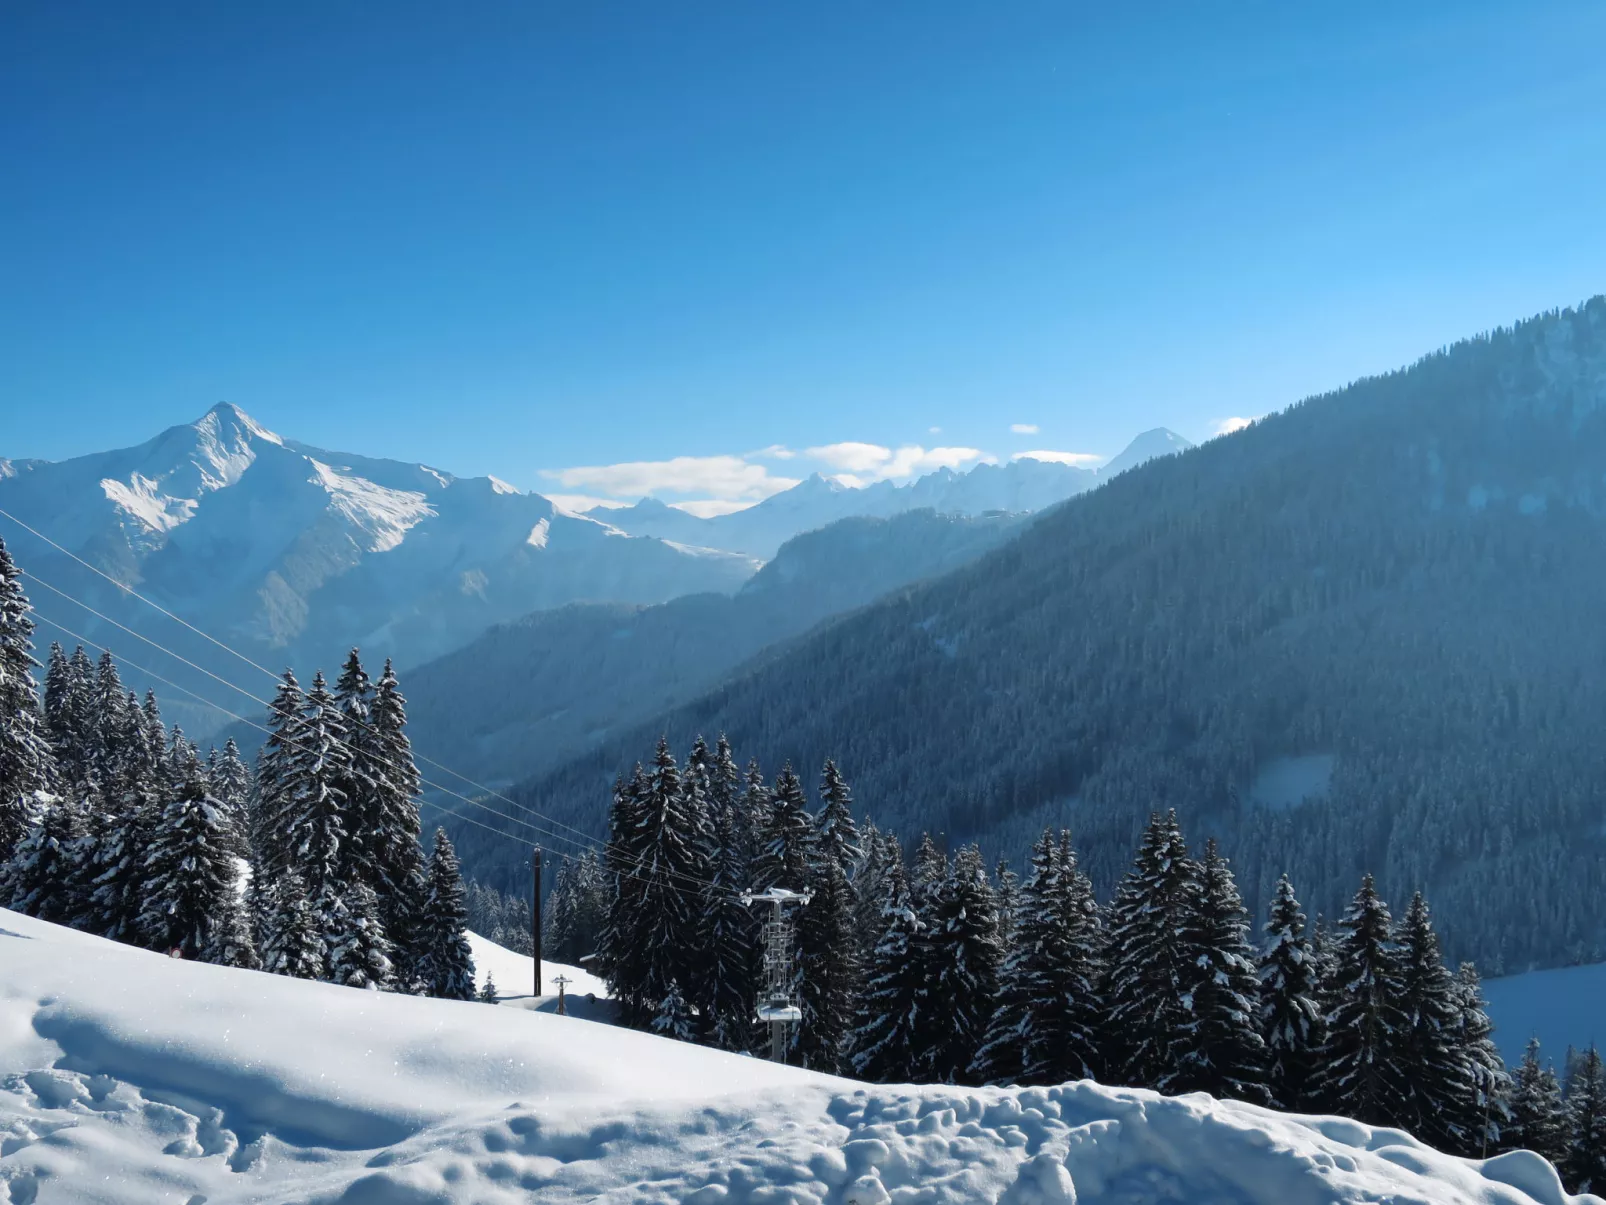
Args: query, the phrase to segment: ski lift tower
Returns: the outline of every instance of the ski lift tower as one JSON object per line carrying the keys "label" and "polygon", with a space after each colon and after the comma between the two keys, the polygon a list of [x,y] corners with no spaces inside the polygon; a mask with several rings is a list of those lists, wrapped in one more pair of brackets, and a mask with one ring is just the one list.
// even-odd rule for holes
{"label": "ski lift tower", "polygon": [[785,918],[785,908],[790,904],[806,905],[812,897],[810,893],[771,887],[760,893],[744,892],[740,898],[745,905],[769,904],[771,911],[763,926],[765,945],[764,965],[765,985],[758,1001],[757,1019],[770,1027],[772,1061],[784,1063],[787,1037],[790,1027],[801,1021],[801,1010],[793,990],[792,928]]}

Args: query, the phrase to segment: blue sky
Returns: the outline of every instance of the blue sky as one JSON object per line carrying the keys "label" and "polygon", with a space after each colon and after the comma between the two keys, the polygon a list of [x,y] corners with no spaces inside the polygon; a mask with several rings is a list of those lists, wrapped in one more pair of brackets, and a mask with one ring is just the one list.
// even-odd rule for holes
{"label": "blue sky", "polygon": [[544,492],[747,501],[817,466],[869,477],[1030,450],[1109,456],[1139,430],[1165,424],[1190,438],[1399,363],[1460,337],[1606,288],[1605,7],[1595,3],[1093,6],[1043,4],[93,4],[9,5],[0,14],[0,153],[13,168],[0,195],[0,455],[56,458],[139,441],[228,399],[279,432],[312,443],[497,476]]}

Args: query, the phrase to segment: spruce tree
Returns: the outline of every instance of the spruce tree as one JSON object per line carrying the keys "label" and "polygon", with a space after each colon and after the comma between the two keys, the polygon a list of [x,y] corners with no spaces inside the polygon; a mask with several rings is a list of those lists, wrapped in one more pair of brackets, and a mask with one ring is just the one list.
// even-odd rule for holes
{"label": "spruce tree", "polygon": [[81,881],[78,869],[83,853],[80,843],[86,831],[82,805],[68,798],[37,796],[30,800],[38,807],[21,840],[16,843],[7,862],[0,869],[0,900],[10,909],[54,923],[68,924],[76,917],[80,902],[74,887]]}
{"label": "spruce tree", "polygon": [[685,1042],[693,1042],[696,1037],[696,1018],[677,981],[672,979],[666,987],[665,993],[654,1012],[651,1027],[652,1032],[659,1036]]}
{"label": "spruce tree", "polygon": [[801,782],[787,763],[778,774],[758,831],[758,843],[752,871],[754,889],[760,891],[773,887],[799,892],[806,890],[809,880],[810,850],[814,837],[814,827]]}
{"label": "spruce tree", "polygon": [[252,782],[250,773],[240,755],[236,742],[230,736],[224,748],[208,765],[213,793],[225,810],[235,851],[240,856],[248,856],[251,850],[249,841]]}
{"label": "spruce tree", "polygon": [[[758,1037],[755,1019],[755,910],[741,901],[740,895],[749,885],[749,868],[746,836],[737,802],[720,787],[715,791],[710,821],[713,829],[710,881],[703,893],[699,923],[703,929],[697,944],[706,957],[704,1003],[707,1040],[715,1047],[735,1052],[752,1050]],[[718,755],[711,783],[720,782]],[[580,925],[578,905],[574,925]],[[729,753],[721,740],[721,749]]]}
{"label": "spruce tree", "polygon": [[1571,1121],[1554,1068],[1547,1062],[1542,1063],[1538,1038],[1531,1038],[1515,1075],[1509,1101],[1509,1119],[1501,1134],[1501,1145],[1505,1150],[1522,1149],[1533,1151],[1559,1167],[1567,1157],[1571,1132]]}
{"label": "spruce tree", "polygon": [[359,881],[352,885],[341,900],[337,923],[326,937],[328,979],[337,984],[358,988],[379,990],[388,989],[392,982],[391,945],[379,922],[377,896],[367,883]]}
{"label": "spruce tree", "polygon": [[[1033,848],[1031,871],[1015,905],[1015,941],[1000,967],[997,1001],[987,1025],[986,1033],[968,1072],[977,1083],[1008,1086],[1022,1081],[1026,1063],[1025,1050],[1036,1001],[1029,969],[1049,936],[1050,910],[1039,905],[1051,895],[1057,875],[1058,847],[1052,832],[1046,829]],[[1000,929],[1004,909],[1000,903]]]}
{"label": "spruce tree", "polygon": [[145,907],[146,859],[165,801],[157,794],[159,753],[151,748],[147,728],[135,696],[129,694],[109,717],[100,716],[104,760],[97,771],[104,782],[103,797],[104,816],[85,871],[90,888],[78,924],[92,933],[138,945],[146,940],[139,921]]}
{"label": "spruce tree", "polygon": [[833,761],[826,761],[822,775],[821,792],[822,805],[809,858],[809,902],[800,909],[797,924],[800,965],[799,996],[802,1018],[793,1044],[801,1066],[836,1074],[844,1067],[860,989],[862,962],[855,940],[857,898],[849,873],[862,857],[849,789]]}
{"label": "spruce tree", "polygon": [[1392,919],[1370,876],[1366,875],[1340,926],[1343,932],[1335,951],[1336,963],[1331,990],[1335,1001],[1324,1023],[1325,1031],[1315,1089],[1322,1108],[1374,1125],[1397,1126],[1408,1124],[1409,1089],[1397,1056],[1407,1021],[1401,1005],[1403,990],[1398,957],[1394,949]]}
{"label": "spruce tree", "polygon": [[710,877],[706,800],[702,794],[702,775],[693,773],[683,781],[666,740],[660,737],[640,805],[641,833],[638,842],[642,863],[637,888],[643,916],[640,927],[641,957],[645,960],[643,992],[645,999],[660,1002],[668,995],[671,983],[694,982],[706,968],[699,948],[700,892]]}
{"label": "spruce tree", "polygon": [[[1103,1007],[1100,994],[1102,934],[1099,911],[1089,878],[1083,873],[1068,830],[1062,830],[1036,894],[1026,906],[1036,914],[1031,922],[1033,951],[1025,960],[1025,987],[1032,1002],[1023,1051],[1022,1081],[1034,1084],[1054,1084],[1095,1075],[1099,1067],[1098,1035]],[[1017,948],[1026,945],[1026,918],[1023,914]]]}
{"label": "spruce tree", "polygon": [[342,849],[340,881],[346,883],[377,881],[375,838],[379,828],[377,800],[380,779],[384,771],[371,715],[376,689],[361,662],[358,649],[352,647],[332,694],[341,725],[346,756],[337,787],[344,802],[346,839]]}
{"label": "spruce tree", "polygon": [[1184,1004],[1191,1017],[1180,1038],[1175,1074],[1168,1084],[1167,1091],[1204,1091],[1218,1098],[1269,1104],[1267,1048],[1258,1028],[1259,982],[1254,952],[1249,940],[1249,920],[1228,863],[1211,838],[1200,862],[1196,903],[1185,926],[1185,938],[1194,953],[1193,979]]}
{"label": "spruce tree", "polygon": [[492,975],[488,970],[484,984],[479,989],[476,996],[477,1000],[483,1003],[495,1004],[499,1002],[499,994]]}
{"label": "spruce tree", "polygon": [[647,966],[642,935],[646,919],[642,904],[644,869],[644,797],[647,789],[645,772],[638,762],[629,780],[616,780],[610,814],[610,834],[605,855],[607,872],[613,886],[598,952],[598,969],[608,982],[611,996],[618,1002],[621,1023],[638,1029],[648,1026],[659,1002],[647,997]]}
{"label": "spruce tree", "polygon": [[1469,1065],[1460,1046],[1460,1014],[1454,981],[1445,967],[1426,901],[1419,891],[1413,897],[1398,933],[1400,989],[1399,1005],[1404,1018],[1393,1058],[1394,1069],[1402,1078],[1405,1094],[1404,1111],[1397,1122],[1431,1145],[1447,1150],[1463,1150],[1471,1138],[1463,1127],[1475,1088]]}
{"label": "spruce tree", "polygon": [[325,938],[299,874],[292,866],[265,890],[264,922],[258,937],[262,967],[267,972],[303,979],[321,979],[325,976],[326,960]]}
{"label": "spruce tree", "polygon": [[238,865],[231,848],[227,819],[217,800],[209,795],[198,761],[191,756],[186,766],[184,784],[162,810],[153,832],[145,863],[144,907],[139,925],[152,949],[178,950],[184,958],[248,965],[256,959],[238,944],[244,927],[238,884]]}
{"label": "spruce tree", "polygon": [[1192,1020],[1187,998],[1196,981],[1194,950],[1187,938],[1199,900],[1199,868],[1188,856],[1174,810],[1163,816],[1153,813],[1132,869],[1124,877],[1110,911],[1106,980],[1103,990],[1107,1011],[1104,1038],[1114,1080],[1123,1084],[1167,1091],[1179,1065],[1183,1038]]}
{"label": "spruce tree", "polygon": [[350,754],[344,744],[344,726],[337,707],[321,673],[316,674],[306,694],[289,769],[290,855],[306,884],[309,899],[325,934],[332,933],[341,909],[340,902],[350,884],[344,876],[352,866],[345,853],[349,839],[346,801],[341,784],[349,781]]}
{"label": "spruce tree", "polygon": [[922,1012],[926,1005],[922,967],[913,954],[919,930],[900,857],[889,862],[882,880],[881,925],[877,941],[870,954],[856,1027],[851,1037],[851,1066],[855,1077],[876,1083],[910,1082],[916,1077],[915,1057],[918,1032],[927,1029]]}
{"label": "spruce tree", "polygon": [[9,858],[30,827],[40,802],[37,796],[52,789],[56,780],[55,761],[39,700],[32,641],[34,626],[31,606],[20,585],[21,573],[0,539],[0,863]]}
{"label": "spruce tree", "polygon": [[933,1040],[924,1052],[922,1068],[932,1083],[970,1083],[970,1069],[981,1046],[997,999],[999,965],[1001,961],[996,900],[978,847],[972,845],[961,848],[937,894],[931,942],[931,964],[937,972],[928,998],[934,1027]]}
{"label": "spruce tree", "polygon": [[389,658],[376,685],[369,713],[372,754],[367,843],[372,884],[378,897],[380,922],[399,944],[410,911],[416,909],[415,885],[422,875],[424,861],[420,843],[419,798],[422,784],[406,729],[405,699]]}
{"label": "spruce tree", "polygon": [[1567,1100],[1570,1133],[1566,1151],[1558,1169],[1566,1186],[1573,1193],[1600,1193],[1606,1189],[1606,1074],[1598,1048],[1591,1044],[1569,1079]]}
{"label": "spruce tree", "polygon": [[[50,648],[44,685],[43,718],[59,776],[59,786],[63,792],[82,799],[88,792],[94,757],[94,731],[89,723],[91,682],[81,678],[78,664],[69,658],[59,642],[53,642]],[[87,664],[81,644],[74,655]]]}
{"label": "spruce tree", "polygon": [[257,804],[251,837],[258,869],[271,880],[291,869],[297,869],[292,830],[295,818],[294,779],[293,772],[305,699],[293,672],[286,668],[269,708],[268,736],[257,757]]}
{"label": "spruce tree", "polygon": [[1318,970],[1311,944],[1304,939],[1305,918],[1286,873],[1278,880],[1269,920],[1265,927],[1266,945],[1259,962],[1259,1028],[1269,1054],[1269,1084],[1275,1103],[1284,1110],[1305,1111],[1317,1106],[1312,1094],[1312,1080],[1322,1039]]}
{"label": "spruce tree", "polygon": [[945,1039],[947,1000],[942,996],[940,978],[944,969],[943,952],[939,944],[940,930],[945,922],[943,912],[945,890],[952,874],[947,855],[938,849],[929,833],[924,833],[909,869],[908,895],[915,923],[909,942],[910,974],[916,986],[915,1004],[911,1012],[909,1048],[910,1079],[930,1080]]}
{"label": "spruce tree", "polygon": [[425,900],[422,911],[423,934],[419,973],[428,995],[446,999],[467,1000],[473,997],[475,986],[474,963],[465,933],[467,914],[464,889],[457,856],[444,829],[437,829],[428,869]]}
{"label": "spruce tree", "polygon": [[998,902],[1000,939],[1006,958],[1013,947],[1020,904],[1020,880],[1007,859],[1000,857],[996,864],[994,871],[995,894]]}
{"label": "spruce tree", "polygon": [[1511,1078],[1492,1036],[1494,1027],[1481,991],[1481,981],[1474,963],[1463,962],[1454,976],[1454,997],[1458,1014],[1455,1044],[1472,1089],[1456,1104],[1461,1116],[1458,1128],[1466,1137],[1457,1153],[1467,1157],[1482,1158],[1500,1148],[1501,1132],[1509,1120],[1509,1100],[1512,1089]]}

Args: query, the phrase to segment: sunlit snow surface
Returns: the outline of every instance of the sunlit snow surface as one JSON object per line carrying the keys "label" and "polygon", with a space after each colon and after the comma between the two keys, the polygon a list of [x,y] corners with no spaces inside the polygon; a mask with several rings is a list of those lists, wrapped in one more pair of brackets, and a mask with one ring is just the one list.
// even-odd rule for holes
{"label": "sunlit snow surface", "polygon": [[1078,1083],[1052,1089],[872,1088],[568,1018],[504,1007],[403,998],[171,960],[0,911],[0,1173],[12,1201],[125,1203],[343,1202],[347,1205],[541,1201],[938,1203],[1165,1202],[1318,1205],[1324,1203],[1565,1202],[1548,1166],[1524,1153],[1478,1165],[1435,1154],[1400,1134],[1333,1119],[1298,1119],[1196,1096],[1175,1099]]}

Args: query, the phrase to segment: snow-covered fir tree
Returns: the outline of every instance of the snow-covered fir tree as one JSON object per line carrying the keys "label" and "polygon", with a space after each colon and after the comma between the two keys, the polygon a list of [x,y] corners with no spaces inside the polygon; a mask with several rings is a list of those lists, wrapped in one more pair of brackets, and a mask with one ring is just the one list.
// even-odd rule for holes
{"label": "snow-covered fir tree", "polygon": [[854,939],[857,898],[848,874],[861,855],[849,788],[832,760],[825,763],[821,788],[822,807],[809,860],[810,901],[799,910],[797,925],[799,964],[798,994],[803,1018],[793,1041],[800,1065],[834,1074],[843,1069],[860,989],[862,967]]}
{"label": "snow-covered fir tree", "polygon": [[1471,1088],[1456,1104],[1462,1118],[1458,1126],[1465,1138],[1456,1153],[1468,1157],[1482,1158],[1501,1148],[1501,1132],[1509,1120],[1508,1102],[1512,1089],[1511,1078],[1493,1038],[1494,1026],[1488,1015],[1476,965],[1463,961],[1454,975],[1454,993],[1458,1015],[1455,1040],[1458,1052],[1465,1065]]}
{"label": "snow-covered fir tree", "polygon": [[1020,902],[1020,879],[1011,867],[1007,858],[999,858],[993,872],[994,889],[998,907],[1000,943],[1007,953],[1013,946]]}
{"label": "snow-covered fir tree", "polygon": [[392,984],[391,944],[387,939],[379,920],[377,895],[366,882],[358,881],[351,886],[340,901],[335,924],[325,938],[327,953],[327,978],[336,984],[365,989],[388,989]]}
{"label": "snow-covered fir tree", "polygon": [[63,792],[81,799],[89,795],[96,762],[96,728],[93,707],[94,669],[82,645],[77,646],[70,659],[59,643],[52,643],[44,687],[44,717]]}
{"label": "snow-covered fir tree", "polygon": [[82,805],[71,799],[37,795],[29,798],[35,809],[23,835],[0,870],[0,899],[7,908],[56,923],[68,924],[77,913],[80,901],[76,889],[81,880],[79,870],[84,854],[81,844],[86,828]]}
{"label": "snow-covered fir tree", "polygon": [[654,1013],[650,1027],[652,1032],[660,1036],[686,1042],[694,1041],[696,1037],[696,1015],[681,990],[678,981],[671,979]]}
{"label": "snow-covered fir tree", "polygon": [[1559,1167],[1567,1156],[1571,1132],[1571,1121],[1558,1078],[1552,1065],[1542,1059],[1538,1038],[1531,1038],[1514,1076],[1508,1102],[1509,1118],[1501,1133],[1501,1146],[1506,1150],[1526,1149],[1541,1155]]}
{"label": "snow-covered fir tree", "polygon": [[776,778],[758,827],[758,842],[753,861],[752,878],[754,889],[761,891],[774,886],[802,893],[808,886],[811,850],[814,840],[814,825],[802,783],[788,764],[783,766]]}
{"label": "snow-covered fir tree", "polygon": [[340,779],[336,784],[343,802],[345,838],[342,850],[340,880],[347,883],[372,880],[375,876],[375,841],[379,828],[376,810],[378,783],[383,772],[371,714],[376,689],[360,660],[359,650],[352,647],[332,692],[346,753]]}
{"label": "snow-covered fir tree", "polygon": [[[1014,943],[1009,946],[999,972],[997,999],[981,1044],[969,1070],[970,1078],[982,1084],[1011,1085],[1021,1082],[1026,1062],[1025,1049],[1037,1000],[1029,967],[1040,955],[1048,936],[1050,911],[1038,903],[1051,895],[1053,882],[1057,879],[1058,845],[1051,830],[1046,829],[1033,848],[1029,876],[1015,901]],[[1000,904],[1000,930],[1004,929],[1002,900]]]}
{"label": "snow-covered fir tree", "polygon": [[1322,1108],[1375,1125],[1405,1125],[1409,1092],[1397,1055],[1407,1020],[1401,1004],[1403,993],[1399,962],[1394,946],[1393,921],[1386,906],[1377,893],[1371,875],[1366,875],[1341,924],[1342,935],[1336,944],[1334,975],[1326,994],[1335,1002],[1325,1020],[1325,1033],[1314,1087]]}
{"label": "snow-covered fir tree", "polygon": [[928,1081],[943,1083],[970,1083],[970,1069],[983,1042],[996,1001],[1002,951],[999,940],[996,900],[979,849],[973,845],[962,848],[955,856],[950,870],[936,894],[930,943],[930,959],[936,973],[930,984],[930,1002],[941,1007],[929,1013],[933,1038],[924,1051],[923,1065]]}
{"label": "snow-covered fir tree", "polygon": [[1305,1111],[1315,1107],[1311,1086],[1322,1037],[1318,971],[1312,945],[1304,938],[1305,918],[1287,874],[1279,878],[1265,931],[1266,941],[1259,963],[1258,1027],[1269,1052],[1269,1084],[1275,1104],[1284,1109]]}
{"label": "snow-covered fir tree", "polygon": [[1228,863],[1211,838],[1199,863],[1197,900],[1184,930],[1194,956],[1193,979],[1184,1005],[1192,1016],[1179,1040],[1175,1075],[1167,1086],[1172,1091],[1203,1091],[1215,1096],[1269,1105],[1267,1052],[1258,1024],[1259,982],[1254,950],[1249,941],[1249,920]]}
{"label": "snow-covered fir tree", "polygon": [[1197,864],[1190,859],[1174,812],[1152,814],[1132,869],[1124,876],[1110,910],[1106,980],[1103,990],[1107,1010],[1104,1039],[1106,1065],[1115,1082],[1167,1090],[1179,1066],[1180,1044],[1192,1018],[1189,997],[1196,981],[1195,950],[1186,936],[1198,905],[1199,877]]}
{"label": "snow-covered fir tree", "polygon": [[499,1002],[499,991],[490,972],[487,972],[486,978],[476,994],[476,999],[483,1003],[495,1004]]}
{"label": "snow-covered fir tree", "polygon": [[475,986],[474,964],[465,932],[467,914],[464,889],[457,857],[445,829],[437,829],[427,871],[425,899],[421,911],[421,938],[417,972],[428,995],[448,999],[467,1000],[473,997]]}
{"label": "snow-covered fir tree", "polygon": [[150,745],[148,730],[135,696],[116,697],[112,716],[95,716],[100,734],[98,776],[101,780],[103,813],[94,844],[84,855],[89,888],[77,923],[86,930],[120,941],[139,944],[144,940],[139,917],[143,914],[147,855],[164,801],[157,794],[159,752]]}
{"label": "snow-covered fir tree", "polygon": [[1558,1168],[1570,1192],[1598,1194],[1606,1188],[1606,1070],[1597,1046],[1590,1045],[1569,1077],[1567,1099],[1570,1132],[1566,1151]]}
{"label": "snow-covered fir tree", "polygon": [[34,628],[31,606],[21,586],[21,572],[0,539],[0,861],[6,860],[31,826],[39,805],[38,794],[52,790],[56,780],[55,759],[40,707],[32,640]]}
{"label": "snow-covered fir tree", "polygon": [[372,747],[372,778],[367,813],[368,880],[377,894],[380,920],[395,946],[398,979],[405,980],[407,966],[418,956],[414,934],[424,872],[419,805],[421,779],[406,730],[406,702],[390,659],[386,660],[374,690],[370,708],[368,737]]}
{"label": "snow-covered fir tree", "polygon": [[304,882],[295,868],[290,868],[265,889],[262,922],[258,937],[259,953],[263,969],[269,972],[302,979],[322,979],[325,974],[327,953],[324,933],[308,897]]}
{"label": "snow-covered fir tree", "polygon": [[640,836],[637,845],[642,862],[636,887],[643,914],[638,932],[644,966],[643,993],[646,999],[661,1001],[668,995],[670,984],[694,982],[706,966],[699,948],[700,892],[710,878],[708,821],[701,774],[690,774],[683,780],[666,740],[660,737],[639,805]]}
{"label": "snow-covered fir tree", "polygon": [[1419,891],[1412,898],[1397,935],[1402,1024],[1393,1053],[1393,1068],[1401,1077],[1405,1093],[1404,1110],[1395,1121],[1425,1141],[1444,1150],[1464,1149],[1471,1137],[1465,1129],[1466,1105],[1477,1094],[1469,1062],[1460,1044],[1460,1010],[1454,981],[1443,963],[1440,946],[1426,901]]}
{"label": "snow-covered fir tree", "polygon": [[[711,783],[710,818],[712,833],[710,880],[702,894],[698,946],[705,956],[701,995],[707,1041],[717,1048],[738,1052],[754,1049],[758,1036],[754,1010],[757,991],[756,929],[754,911],[739,898],[750,882],[749,845],[737,795],[730,790],[732,784],[723,778],[718,754]],[[721,738],[720,749],[728,761],[728,747]]]}
{"label": "snow-covered fir tree", "polygon": [[[926,1004],[922,965],[914,955],[920,928],[911,901],[902,860],[900,855],[887,861],[882,878],[881,922],[877,940],[869,955],[857,1023],[850,1040],[852,1073],[857,1077],[875,1083],[906,1082],[916,1077],[915,1056],[919,1033],[927,1030],[922,1012]],[[884,834],[894,855],[897,851],[895,836]]]}
{"label": "snow-covered fir tree", "polygon": [[640,1029],[649,1025],[658,1003],[647,995],[647,963],[642,935],[646,919],[641,904],[645,865],[644,846],[646,831],[643,800],[647,789],[644,769],[638,762],[630,778],[616,780],[610,814],[610,834],[605,853],[605,866],[614,886],[596,960],[599,972],[607,979],[612,997],[618,1002],[621,1023]]}
{"label": "snow-covered fir tree", "polygon": [[191,754],[185,769],[183,784],[161,812],[151,837],[145,865],[144,906],[139,923],[148,943],[157,950],[176,950],[185,958],[239,966],[254,966],[258,959],[249,939],[239,887],[239,868],[225,811],[209,792],[198,760]]}
{"label": "snow-covered fir tree", "polygon": [[295,784],[293,775],[304,696],[292,670],[286,668],[270,704],[267,723],[268,735],[257,756],[257,804],[251,833],[255,862],[260,872],[272,882],[297,863],[292,832],[295,816]]}
{"label": "snow-covered fir tree", "polygon": [[221,752],[215,751],[208,764],[208,774],[213,795],[225,809],[235,842],[236,854],[248,857],[250,850],[249,840],[252,785],[252,776],[240,754],[236,742],[230,736]]}
{"label": "snow-covered fir tree", "polygon": [[290,857],[305,881],[310,901],[325,934],[336,930],[340,922],[341,900],[350,885],[351,862],[346,855],[349,838],[343,783],[349,781],[350,752],[344,742],[345,734],[338,707],[322,675],[316,674],[305,696],[288,772]]}

